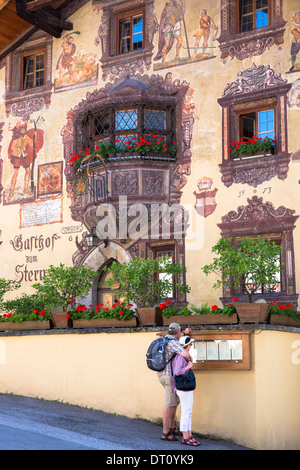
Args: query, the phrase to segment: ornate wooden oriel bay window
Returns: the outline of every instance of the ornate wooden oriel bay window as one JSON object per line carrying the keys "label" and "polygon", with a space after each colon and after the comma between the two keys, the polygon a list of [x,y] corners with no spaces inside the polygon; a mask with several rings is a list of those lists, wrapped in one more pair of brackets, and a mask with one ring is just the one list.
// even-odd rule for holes
{"label": "ornate wooden oriel bay window", "polygon": [[[83,221],[90,229],[95,225],[95,217],[91,215],[91,211],[96,212],[96,206],[108,200],[112,204],[118,203],[119,196],[126,196],[128,200],[145,204],[164,203],[171,205],[179,202],[182,188],[186,181],[181,177],[182,173],[189,174],[189,167],[191,159],[191,132],[193,116],[183,116],[182,104],[188,89],[188,82],[173,81],[170,72],[166,77],[144,76],[141,80],[134,77],[117,80],[113,85],[108,84],[103,88],[87,94],[87,98],[69,111],[67,124],[62,131],[66,164],[65,173],[72,198],[72,214],[74,219]],[[114,145],[114,152],[106,154],[105,161],[97,160],[82,162],[83,171],[76,172],[71,160],[81,149],[94,149],[102,144]]]}
{"label": "ornate wooden oriel bay window", "polygon": [[[271,300],[270,302],[275,300],[283,304],[291,303],[297,308],[298,296],[296,291],[295,272],[294,254],[293,233],[298,216],[294,215],[295,211],[282,206],[276,209],[271,202],[264,202],[262,198],[253,195],[253,199],[248,199],[248,205],[238,207],[237,211],[231,211],[222,218],[222,223],[218,225],[221,230],[221,234],[223,238],[231,237],[234,243],[238,243],[241,238],[247,236],[251,236],[255,237],[259,235],[276,243],[282,247],[280,261],[278,258],[278,264],[283,263],[283,270],[278,270],[278,284],[271,286],[262,286],[255,295],[256,299],[262,298]],[[224,304],[231,302],[232,298],[237,296],[240,301],[248,301],[247,293],[235,288],[229,284],[223,291],[223,298],[221,299]]]}
{"label": "ornate wooden oriel bay window", "polygon": [[[178,209],[183,188],[190,173],[192,132],[194,117],[192,113],[183,113],[183,104],[190,85],[186,81],[172,80],[172,76],[169,72],[164,78],[160,76],[127,77],[87,94],[86,99],[70,110],[67,117],[67,123],[62,130],[68,195],[71,199],[72,220],[80,221],[86,228],[81,241],[77,240],[77,250],[73,257],[74,265],[82,264],[88,259],[93,258],[93,267],[100,272],[108,257],[122,261],[137,257],[153,258],[168,253],[176,263],[185,264],[184,243],[184,216],[181,225],[177,221],[178,211],[172,212],[172,206]],[[107,201],[113,209],[116,232],[109,237],[107,247],[100,239],[97,248],[86,246],[85,235],[102,220],[98,210]],[[109,143],[123,146],[123,151],[107,155],[103,160],[99,159],[90,163],[84,162],[82,171],[76,172],[71,160],[79,149],[93,148]],[[138,144],[146,146],[151,141],[169,149],[176,139],[176,153],[165,151],[162,154],[149,146],[147,153],[139,152]],[[184,305],[186,301],[185,293],[175,292],[171,295],[180,305]],[[138,223],[139,211],[146,217],[142,223]],[[98,299],[112,293],[100,291]],[[132,147],[128,142],[137,142],[134,153]],[[170,214],[163,212],[162,207],[170,209]],[[136,233],[130,230],[129,226],[137,228]]]}
{"label": "ornate wooden oriel bay window", "polygon": [[[280,179],[285,179],[288,171],[290,156],[288,149],[287,116],[287,94],[290,89],[291,85],[274,72],[269,66],[257,66],[253,64],[250,68],[238,73],[235,81],[226,85],[222,96],[218,101],[222,108],[222,161],[220,168],[222,175],[222,180],[226,186],[236,183],[246,183],[254,187],[276,176]],[[242,151],[244,144],[250,143],[254,135],[263,142],[267,136],[272,142],[272,147],[267,150],[263,150],[250,154]],[[232,150],[234,148],[239,148],[240,155],[236,156]]]}
{"label": "ornate wooden oriel bay window", "polygon": [[[160,142],[165,144],[165,149],[174,146],[176,125],[175,118],[175,105],[170,103],[155,102],[141,99],[140,101],[132,101],[117,102],[103,105],[88,111],[76,121],[77,151],[81,148],[88,148],[93,149],[98,146],[101,142],[105,144],[110,143],[120,150],[112,157],[108,156],[108,161],[112,158],[112,160],[130,157],[127,154],[132,146],[136,144],[137,150],[142,147],[142,144],[148,144],[151,152],[151,147]],[[175,159],[175,154],[167,153],[163,155],[156,151],[151,154],[151,158],[174,161]],[[131,159],[135,156],[131,154]]]}
{"label": "ornate wooden oriel bay window", "polygon": [[278,46],[283,43],[286,22],[283,17],[283,0],[221,0],[221,33],[218,39],[220,45],[221,55],[221,59],[234,58],[241,60],[261,54],[266,50],[274,46]]}

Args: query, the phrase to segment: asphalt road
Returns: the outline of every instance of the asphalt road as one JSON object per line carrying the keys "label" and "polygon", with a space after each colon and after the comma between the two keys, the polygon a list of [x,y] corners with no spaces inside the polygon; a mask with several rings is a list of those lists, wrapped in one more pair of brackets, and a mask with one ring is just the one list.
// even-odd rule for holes
{"label": "asphalt road", "polygon": [[[91,450],[114,451],[104,454],[103,458],[108,459],[126,458],[138,459],[139,451],[149,451],[147,459],[152,459],[151,463],[181,463],[179,462],[158,462],[164,458],[157,455],[169,455],[169,459],[175,458],[175,453],[182,459],[182,453],[186,458],[202,450],[247,450],[246,448],[226,441],[200,438],[201,446],[195,447],[186,446],[179,442],[166,442],[161,440],[161,427],[145,421],[122,417],[66,404],[51,402],[30,398],[4,394],[0,394],[0,450]],[[142,461],[127,461],[132,466],[137,467]],[[127,462],[107,461],[110,464],[123,464]],[[182,461],[188,464],[193,462]]]}

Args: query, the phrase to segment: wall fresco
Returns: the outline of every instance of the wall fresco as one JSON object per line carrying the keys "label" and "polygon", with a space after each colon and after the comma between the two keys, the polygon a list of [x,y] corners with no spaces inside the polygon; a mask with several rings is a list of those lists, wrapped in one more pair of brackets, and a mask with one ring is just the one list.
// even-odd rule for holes
{"label": "wall fresco", "polygon": [[11,123],[9,129],[12,133],[10,142],[8,146],[7,153],[8,160],[12,166],[11,171],[12,174],[9,188],[6,188],[4,192],[4,204],[13,204],[35,199],[35,194],[36,188],[34,178],[35,174],[34,169],[36,161],[39,152],[42,148],[44,144],[44,130],[37,127],[38,118],[36,121],[19,121],[12,127]]}
{"label": "wall fresco", "polygon": [[65,91],[74,87],[78,87],[94,85],[97,83],[98,75],[98,67],[96,61],[96,54],[91,52],[86,52],[80,44],[78,48],[78,41],[74,40],[78,37],[74,35],[82,34],[78,31],[66,34],[63,38],[61,44],[62,51],[57,61],[55,70],[56,76],[54,83],[54,88],[55,92]]}
{"label": "wall fresco", "polygon": [[299,72],[300,70],[300,63],[299,54],[298,56],[300,49],[300,11],[298,11],[292,16],[291,20],[292,26],[291,36],[292,34],[292,39],[290,53],[291,57],[290,58],[291,66],[289,70],[289,72]]}
{"label": "wall fresco", "polygon": [[[186,4],[184,0],[180,1],[172,0],[166,3],[160,17],[158,47],[157,53],[153,59],[155,61],[161,61],[154,65],[154,70],[159,70],[167,67],[171,67],[185,64],[197,61],[201,61],[216,57],[212,51],[218,47],[210,45],[216,39],[218,28],[212,18],[208,13],[206,9],[201,10],[198,26],[198,30],[191,37],[191,33],[186,24],[185,17]],[[210,40],[213,35],[212,41]]]}
{"label": "wall fresco", "polygon": [[[215,304],[220,295],[211,290],[211,283],[201,275],[199,267],[210,261],[212,243],[221,235],[218,225],[223,214],[243,204],[254,195],[268,197],[274,207],[286,206],[300,214],[298,201],[300,190],[298,170],[300,141],[297,131],[298,117],[296,110],[300,109],[299,58],[299,10],[295,0],[271,2],[271,25],[260,31],[253,30],[243,34],[237,33],[237,18],[233,12],[237,2],[194,0],[137,0],[119,1],[103,0],[99,2],[78,2],[78,10],[73,5],[70,19],[75,27],[73,31],[64,32],[61,38],[54,38],[39,30],[2,60],[0,67],[0,87],[5,100],[0,109],[0,138],[1,256],[0,273],[21,280],[27,291],[33,281],[40,278],[50,261],[54,263],[81,264],[93,259],[96,251],[102,259],[122,245],[123,257],[154,256],[153,240],[114,242],[107,248],[101,241],[96,249],[87,246],[85,239],[96,217],[95,213],[105,194],[92,185],[103,176],[100,169],[86,177],[75,178],[71,160],[78,147],[77,125],[82,113],[112,99],[125,104],[129,94],[135,99],[145,95],[150,103],[157,99],[164,103],[171,101],[175,103],[179,152],[177,160],[171,163],[151,161],[144,167],[127,160],[111,168],[105,195],[113,199],[123,195],[149,207],[154,200],[182,206],[188,204],[201,232],[201,240],[188,248],[182,240],[173,240],[177,259],[186,264],[191,293],[189,300],[196,303],[211,301]],[[277,140],[281,147],[278,154],[259,161],[251,158],[233,162],[227,151],[242,106],[251,102],[258,108],[271,104],[276,111]],[[40,46],[45,47],[47,60],[45,89],[19,91],[13,75],[18,72],[17,57]],[[122,54],[117,54],[118,36],[116,21],[134,11],[140,11],[142,6],[146,21],[143,49]],[[55,232],[65,234],[50,248],[39,250],[34,243],[42,236],[44,241],[51,238],[55,226]],[[297,221],[286,246],[293,247],[297,267],[300,238]],[[10,241],[22,235],[23,251],[14,249]],[[294,294],[300,281],[296,268]],[[163,246],[163,240],[156,240],[155,249]]]}
{"label": "wall fresco", "polygon": [[62,173],[63,167],[63,162],[52,162],[54,163],[39,165],[38,170],[38,197],[47,196],[52,196],[55,194],[62,192],[63,182],[63,177]]}

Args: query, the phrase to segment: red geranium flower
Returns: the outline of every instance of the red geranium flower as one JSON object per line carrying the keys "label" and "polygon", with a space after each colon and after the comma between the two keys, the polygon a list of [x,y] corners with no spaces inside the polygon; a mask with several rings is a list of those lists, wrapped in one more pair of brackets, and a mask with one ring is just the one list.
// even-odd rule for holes
{"label": "red geranium flower", "polygon": [[124,311],[119,311],[119,315],[123,315],[124,313]]}
{"label": "red geranium flower", "polygon": [[231,300],[234,302],[238,301],[238,299],[239,298],[235,297]]}
{"label": "red geranium flower", "polygon": [[171,304],[171,302],[172,301],[168,300],[164,303],[167,305]]}
{"label": "red geranium flower", "polygon": [[213,310],[219,309],[218,308],[218,306],[216,305],[214,305],[210,308]]}
{"label": "red geranium flower", "polygon": [[159,303],[159,308],[162,309],[166,308],[166,305],[162,303],[160,305]]}
{"label": "red geranium flower", "polygon": [[285,306],[283,305],[279,305],[278,308],[283,311],[284,309],[285,311]]}

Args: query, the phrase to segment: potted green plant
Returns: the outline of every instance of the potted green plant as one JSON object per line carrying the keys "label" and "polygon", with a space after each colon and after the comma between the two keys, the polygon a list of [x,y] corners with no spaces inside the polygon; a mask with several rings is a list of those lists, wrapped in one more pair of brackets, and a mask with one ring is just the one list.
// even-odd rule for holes
{"label": "potted green plant", "polygon": [[35,293],[30,295],[23,293],[20,297],[4,302],[2,307],[5,312],[0,319],[0,330],[20,330],[43,329],[49,329],[53,327],[53,324],[50,313],[45,305],[45,303],[41,296]]}
{"label": "potted green plant", "polygon": [[100,303],[94,307],[91,305],[86,306],[85,304],[74,305],[72,310],[70,310],[68,314],[72,321],[73,328],[86,328],[124,327],[136,327],[136,316],[131,304],[126,304],[123,302],[117,302],[111,305]]}
{"label": "potted green plant", "polygon": [[43,280],[39,283],[35,283],[33,286],[40,295],[42,295],[45,300],[46,304],[50,311],[54,326],[64,328],[70,327],[72,324],[70,317],[67,317],[67,313],[75,298],[79,299],[85,297],[88,293],[98,273],[89,268],[83,266],[69,267],[61,263],[59,266],[50,265],[46,271]]}
{"label": "potted green plant", "polygon": [[105,285],[111,288],[118,298],[123,300],[128,303],[134,303],[137,308],[137,314],[140,322],[143,326],[152,325],[162,325],[162,311],[158,306],[166,299],[173,297],[175,290],[183,292],[189,292],[189,287],[183,283],[183,275],[186,270],[181,264],[172,263],[168,257],[154,258],[156,259],[140,258],[136,258],[126,263],[120,263],[114,262],[106,269],[113,276],[105,282]]}
{"label": "potted green plant", "polygon": [[213,284],[213,288],[218,288],[223,285],[228,286],[231,282],[236,289],[240,289],[247,294],[248,299],[248,303],[234,302],[240,322],[265,322],[268,315],[269,305],[266,303],[253,303],[253,297],[255,293],[261,289],[262,285],[269,287],[269,292],[278,282],[278,271],[284,267],[278,261],[282,248],[275,243],[260,236],[254,238],[248,237],[241,238],[240,242],[234,243],[232,238],[221,238],[211,250],[217,255],[211,264],[206,265],[202,269],[205,274],[216,273],[221,277]]}
{"label": "potted green plant", "polygon": [[20,284],[19,284],[14,281],[8,279],[2,278],[0,278],[0,307],[1,311],[3,309],[4,297],[6,293],[16,290],[20,288]]}

